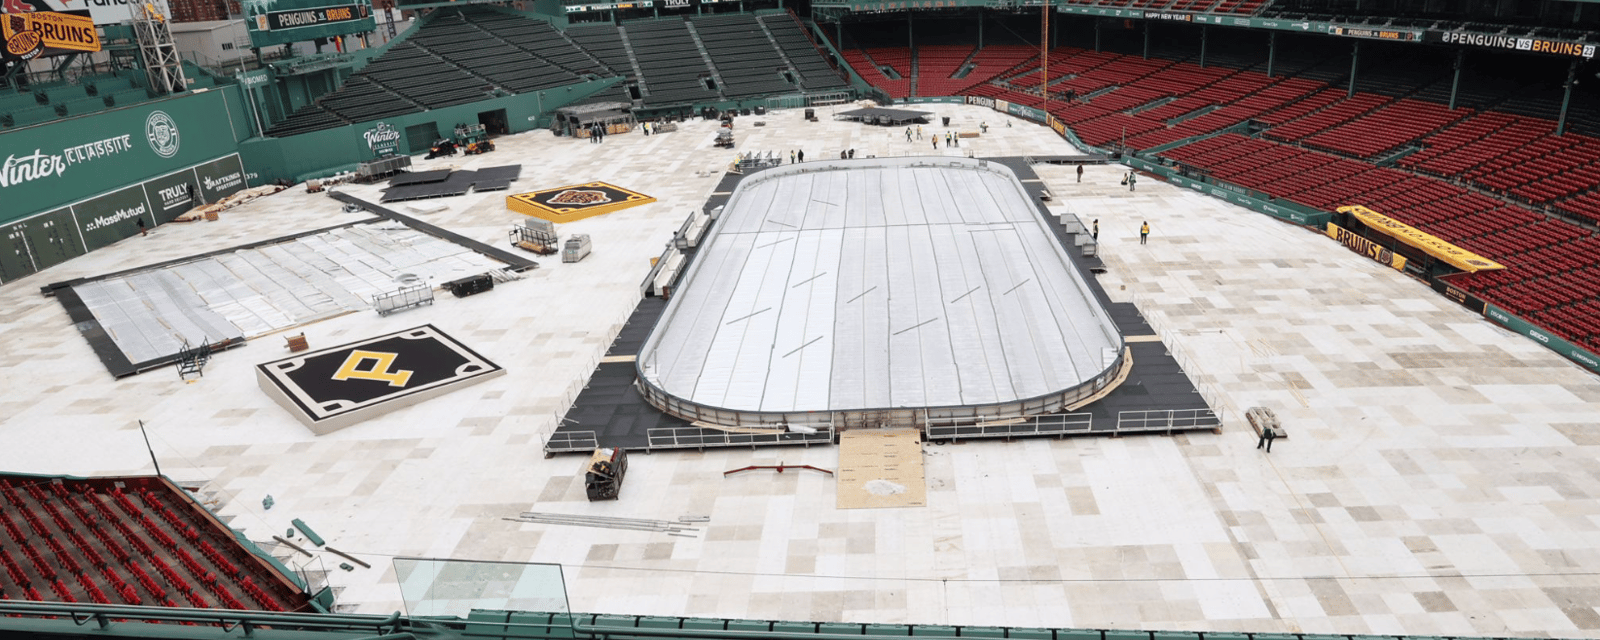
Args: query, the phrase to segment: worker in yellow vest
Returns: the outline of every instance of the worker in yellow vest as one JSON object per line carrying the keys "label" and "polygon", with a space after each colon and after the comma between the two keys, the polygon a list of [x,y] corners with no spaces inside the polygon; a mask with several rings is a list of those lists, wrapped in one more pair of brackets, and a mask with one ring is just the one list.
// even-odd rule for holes
{"label": "worker in yellow vest", "polygon": [[1150,231],[1150,226],[1146,220],[1142,225],[1140,230],[1141,240],[1141,245],[1146,244],[1148,235]]}

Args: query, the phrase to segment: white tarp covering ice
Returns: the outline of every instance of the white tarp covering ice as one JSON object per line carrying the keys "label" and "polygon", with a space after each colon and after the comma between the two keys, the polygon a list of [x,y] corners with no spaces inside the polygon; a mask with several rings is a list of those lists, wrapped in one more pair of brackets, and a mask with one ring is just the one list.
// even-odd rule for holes
{"label": "white tarp covering ice", "polygon": [[431,285],[506,266],[464,247],[393,222],[345,227],[276,244],[236,251],[189,262],[73,286],[74,290],[131,363],[147,362],[178,353],[186,341],[191,347],[230,338],[253,337],[335,315],[370,308],[373,295],[398,289],[401,275],[410,274]]}
{"label": "white tarp covering ice", "polygon": [[639,357],[646,377],[667,393],[697,404],[743,411],[782,412],[959,406],[1014,401],[1072,388],[1105,372],[1104,349],[1120,347],[1121,337],[1013,174],[1002,167],[970,160],[884,159],[867,161],[810,163],[766,171],[745,180],[735,193]]}

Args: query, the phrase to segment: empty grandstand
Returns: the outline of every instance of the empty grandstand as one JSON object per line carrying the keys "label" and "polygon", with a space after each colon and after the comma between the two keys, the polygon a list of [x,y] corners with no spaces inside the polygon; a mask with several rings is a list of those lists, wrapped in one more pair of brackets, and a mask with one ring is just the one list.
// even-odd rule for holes
{"label": "empty grandstand", "polygon": [[[1600,349],[1600,320],[1593,308],[1600,298],[1588,266],[1600,262],[1593,225],[1600,220],[1600,141],[1600,124],[1577,116],[1557,122],[1560,111],[1549,93],[1520,90],[1492,75],[1505,69],[1486,65],[1486,74],[1468,78],[1466,90],[1431,62],[1438,57],[1408,60],[1411,50],[1392,45],[1379,52],[1343,49],[1324,41],[1304,41],[1275,61],[1230,47],[1206,64],[1205,53],[1169,41],[1150,56],[1149,25],[1121,40],[1122,53],[1081,45],[1049,48],[1048,80],[1040,50],[1002,44],[966,48],[935,45],[890,47],[874,45],[908,37],[865,27],[844,31],[840,49],[861,77],[896,98],[955,95],[995,99],[1040,110],[1089,145],[1171,164],[1188,175],[1241,187],[1253,193],[1323,211],[1360,203],[1510,266],[1506,271],[1455,277],[1450,282],[1536,320],[1557,335],[1589,349]],[[1128,3],[1095,6],[1254,12],[1264,3]],[[951,58],[983,59],[990,48],[1023,60],[1001,69],[972,68]],[[1076,38],[1100,38],[1098,23],[1093,34],[1077,30]],[[1362,66],[1361,54],[1385,61]],[[923,30],[939,34],[937,22]]]}
{"label": "empty grandstand", "polygon": [[8,580],[0,583],[0,599],[270,611],[315,611],[302,586],[284,576],[282,566],[261,556],[185,492],[163,478],[148,477],[72,479],[9,475],[0,477],[0,523],[6,534],[0,541],[0,561]]}
{"label": "empty grandstand", "polygon": [[559,31],[547,21],[478,5],[436,11],[415,32],[394,43],[353,74],[341,88],[308,104],[268,131],[271,136],[289,136],[483,100],[502,95],[523,95],[603,77],[623,77],[637,93],[607,94],[605,99],[639,100],[645,108],[666,109],[760,97],[846,89],[847,85],[804,34],[791,14],[706,16],[637,21],[621,25],[578,24]]}

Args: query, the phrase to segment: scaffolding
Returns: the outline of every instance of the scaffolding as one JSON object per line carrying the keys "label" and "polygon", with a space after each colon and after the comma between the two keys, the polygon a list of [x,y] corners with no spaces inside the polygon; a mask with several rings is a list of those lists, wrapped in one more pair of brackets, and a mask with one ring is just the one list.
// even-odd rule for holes
{"label": "scaffolding", "polygon": [[180,59],[167,20],[150,3],[140,4],[133,24],[142,60],[143,59],[151,90],[157,96],[185,91],[187,86]]}

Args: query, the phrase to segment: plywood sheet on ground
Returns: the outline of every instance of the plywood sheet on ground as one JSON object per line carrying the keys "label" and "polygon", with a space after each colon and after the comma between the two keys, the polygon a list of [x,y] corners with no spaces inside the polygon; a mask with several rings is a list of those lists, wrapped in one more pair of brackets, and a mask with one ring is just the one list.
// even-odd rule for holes
{"label": "plywood sheet on ground", "polygon": [[919,432],[911,429],[881,430],[850,430],[841,434],[837,480],[837,508],[845,509],[921,507],[926,505],[926,483]]}

